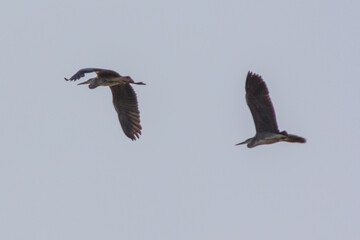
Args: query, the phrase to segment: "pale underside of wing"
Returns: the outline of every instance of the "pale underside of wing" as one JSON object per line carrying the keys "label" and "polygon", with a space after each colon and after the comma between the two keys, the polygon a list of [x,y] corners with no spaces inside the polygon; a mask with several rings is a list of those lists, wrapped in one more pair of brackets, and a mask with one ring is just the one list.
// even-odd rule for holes
{"label": "pale underside of wing", "polygon": [[279,132],[277,124],[276,119],[274,108],[269,95],[269,92],[266,85],[261,76],[253,73],[249,72],[247,76],[246,83],[246,97],[247,103],[249,107],[253,117],[256,129],[256,132],[272,132],[277,133]]}
{"label": "pale underside of wing", "polygon": [[69,79],[65,78],[66,81],[75,81],[85,76],[86,73],[89,73],[96,72],[96,73],[100,78],[99,74],[115,76],[119,76],[119,74],[117,72],[110,70],[98,68],[85,68],[81,69],[76,73]]}
{"label": "pale underside of wing", "polygon": [[119,120],[122,128],[126,136],[135,141],[141,134],[140,115],[138,108],[137,98],[136,94],[130,84],[119,84],[121,85],[110,86],[113,97],[113,102],[116,112],[117,110]]}

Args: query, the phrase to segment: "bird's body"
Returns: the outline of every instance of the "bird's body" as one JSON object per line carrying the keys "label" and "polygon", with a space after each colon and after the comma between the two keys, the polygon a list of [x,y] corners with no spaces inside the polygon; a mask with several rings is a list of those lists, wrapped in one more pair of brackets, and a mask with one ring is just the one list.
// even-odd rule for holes
{"label": "bird's body", "polygon": [[256,129],[256,135],[252,138],[247,139],[247,140],[235,145],[246,144],[250,148],[255,147],[259,145],[270,144],[283,141],[288,142],[295,142],[304,143],[307,141],[303,138],[295,135],[289,134],[285,131],[280,132],[277,125],[275,113],[272,103],[270,99],[268,90],[265,83],[262,79],[260,75],[254,74],[249,72],[247,76],[246,83],[246,100],[252,114],[254,121]]}
{"label": "bird's body", "polygon": [[117,111],[119,120],[123,130],[126,136],[135,141],[139,136],[141,134],[140,115],[138,108],[137,98],[136,94],[130,84],[146,85],[141,82],[135,82],[128,76],[122,76],[116,72],[112,70],[103,69],[97,68],[85,68],[80,70],[69,79],[65,78],[66,81],[74,81],[79,79],[85,76],[85,72],[86,73],[96,72],[97,76],[77,85],[88,84],[90,89],[93,89],[99,86],[109,86],[112,92],[113,98],[113,103],[116,111]]}

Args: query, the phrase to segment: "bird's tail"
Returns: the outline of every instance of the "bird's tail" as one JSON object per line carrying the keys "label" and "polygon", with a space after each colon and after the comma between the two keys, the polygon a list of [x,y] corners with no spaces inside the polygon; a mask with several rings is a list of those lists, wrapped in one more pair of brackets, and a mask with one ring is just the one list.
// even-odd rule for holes
{"label": "bird's tail", "polygon": [[288,134],[284,140],[284,141],[288,142],[292,142],[305,143],[306,141],[306,139],[296,135],[290,134]]}

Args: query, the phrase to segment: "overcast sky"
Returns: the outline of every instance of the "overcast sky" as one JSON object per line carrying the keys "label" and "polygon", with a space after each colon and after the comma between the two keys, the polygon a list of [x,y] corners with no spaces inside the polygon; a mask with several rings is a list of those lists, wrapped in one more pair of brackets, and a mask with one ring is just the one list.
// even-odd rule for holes
{"label": "overcast sky", "polygon": [[[4,1],[0,10],[1,43],[0,140],[0,239],[13,240],[113,239],[146,240],[202,240],[274,239],[279,240],[360,239],[360,225],[360,110],[360,22],[358,1],[226,1],[185,0],[181,1],[146,0],[118,1],[114,0],[92,1],[68,0],[60,1],[37,0],[33,1]],[[85,66],[112,69],[148,85],[133,86],[138,96],[143,133],[138,141],[131,141],[123,133],[113,106],[111,92],[106,86],[92,90],[63,80]],[[245,78],[249,70],[262,75],[268,87],[276,112],[279,128],[306,138],[307,144],[281,143],[249,149],[235,144],[255,135],[255,126],[245,100]],[[89,73],[85,79],[95,76]]]}

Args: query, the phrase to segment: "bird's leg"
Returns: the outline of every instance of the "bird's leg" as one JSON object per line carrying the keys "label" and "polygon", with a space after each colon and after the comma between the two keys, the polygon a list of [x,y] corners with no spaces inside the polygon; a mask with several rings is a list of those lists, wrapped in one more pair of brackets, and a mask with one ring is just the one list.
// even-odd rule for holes
{"label": "bird's leg", "polygon": [[145,83],[141,82],[134,82],[132,78],[129,76],[125,76],[123,77],[122,77],[125,82],[133,84],[142,85],[147,85]]}
{"label": "bird's leg", "polygon": [[142,85],[147,85],[145,83],[141,82],[133,82],[133,84]]}

